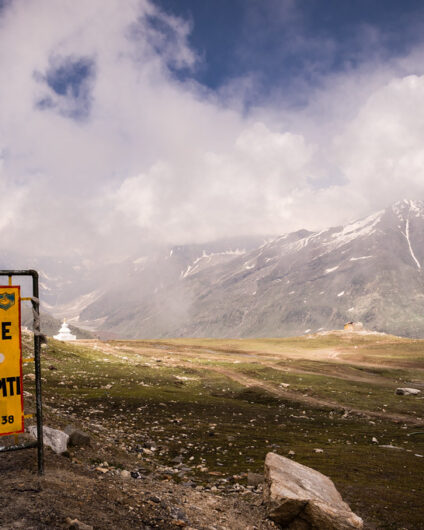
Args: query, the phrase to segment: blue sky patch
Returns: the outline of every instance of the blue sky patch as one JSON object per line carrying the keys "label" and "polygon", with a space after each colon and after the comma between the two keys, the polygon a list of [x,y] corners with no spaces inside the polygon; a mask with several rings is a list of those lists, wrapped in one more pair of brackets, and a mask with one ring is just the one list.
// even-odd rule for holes
{"label": "blue sky patch", "polygon": [[12,0],[0,0],[0,16],[2,12],[2,10],[3,10],[10,4]]}
{"label": "blue sky patch", "polygon": [[95,76],[95,62],[90,57],[55,57],[50,61],[50,65],[45,74],[36,73],[35,77],[38,81],[44,83],[49,90],[47,94],[38,100],[36,105],[40,110],[55,109],[62,115],[76,119],[86,119],[90,113],[92,101],[91,94],[91,89]]}
{"label": "blue sky patch", "polygon": [[303,97],[301,93],[319,85],[325,77],[331,74],[352,70],[374,58],[380,62],[407,54],[413,46],[423,41],[424,31],[424,3],[420,0],[314,0],[216,0],[212,2],[195,0],[153,0],[166,12],[192,21],[192,31],[189,37],[190,44],[203,60],[202,65],[192,73],[195,80],[211,89],[218,89],[235,79],[248,77],[255,80],[258,85],[256,93],[265,98],[271,93],[280,92],[295,100]]}
{"label": "blue sky patch", "polygon": [[94,64],[92,60],[88,58],[75,58],[69,57],[58,61],[54,64],[48,70],[45,78],[47,83],[56,94],[63,96],[70,96],[76,99],[84,95],[86,82],[94,75]]}

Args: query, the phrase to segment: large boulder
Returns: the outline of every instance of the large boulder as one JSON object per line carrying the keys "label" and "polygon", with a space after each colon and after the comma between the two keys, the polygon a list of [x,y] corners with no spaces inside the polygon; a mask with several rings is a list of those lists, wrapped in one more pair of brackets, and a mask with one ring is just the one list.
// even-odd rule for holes
{"label": "large boulder", "polygon": [[363,520],[353,513],[345,502],[329,478],[315,470],[274,453],[268,453],[265,462],[265,472],[264,499],[269,517],[284,528],[292,530],[342,530],[363,529]]}
{"label": "large boulder", "polygon": [[[69,435],[62,431],[45,426],[43,426],[43,443],[48,446],[52,448],[55,453],[61,454],[67,451],[67,448],[69,439]],[[34,424],[34,426],[30,426],[28,430],[30,435],[37,440],[37,428]]]}
{"label": "large boulder", "polygon": [[395,394],[400,395],[418,395],[421,391],[418,389],[405,387],[403,388],[398,388],[396,389]]}

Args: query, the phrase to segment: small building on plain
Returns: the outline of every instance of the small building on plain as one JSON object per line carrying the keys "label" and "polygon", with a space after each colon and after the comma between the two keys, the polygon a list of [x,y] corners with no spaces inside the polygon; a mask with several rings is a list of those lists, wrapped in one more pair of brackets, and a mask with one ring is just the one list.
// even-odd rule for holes
{"label": "small building on plain", "polygon": [[344,331],[360,331],[364,329],[363,326],[364,325],[360,322],[355,322],[351,321],[344,324]]}

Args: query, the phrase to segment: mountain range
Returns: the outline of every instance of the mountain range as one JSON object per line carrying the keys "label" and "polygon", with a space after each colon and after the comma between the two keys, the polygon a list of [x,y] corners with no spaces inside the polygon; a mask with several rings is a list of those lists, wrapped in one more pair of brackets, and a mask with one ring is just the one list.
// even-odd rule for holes
{"label": "mountain range", "polygon": [[38,263],[42,279],[42,303],[44,310],[58,318],[66,317],[75,325],[92,330],[104,336],[132,338],[199,337],[280,337],[341,328],[346,321],[361,321],[367,329],[414,337],[424,337],[424,201],[403,200],[370,216],[348,224],[315,232],[301,230],[276,237],[251,237],[227,239],[202,245],[186,245],[160,249],[152,253],[137,255],[117,263],[100,266],[83,260],[45,260]]}

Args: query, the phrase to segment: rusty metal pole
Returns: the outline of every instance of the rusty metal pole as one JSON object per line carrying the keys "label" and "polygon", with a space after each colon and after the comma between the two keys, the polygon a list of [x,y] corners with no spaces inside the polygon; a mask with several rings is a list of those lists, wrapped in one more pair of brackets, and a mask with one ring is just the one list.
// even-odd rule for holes
{"label": "rusty metal pole", "polygon": [[37,435],[38,475],[44,475],[44,459],[43,436],[42,398],[41,377],[41,362],[40,357],[41,341],[40,332],[41,334],[40,319],[40,313],[39,308],[40,304],[39,299],[39,289],[38,272],[32,269],[31,271],[33,286],[33,296],[32,300],[33,316],[34,346],[35,372],[36,400]]}

